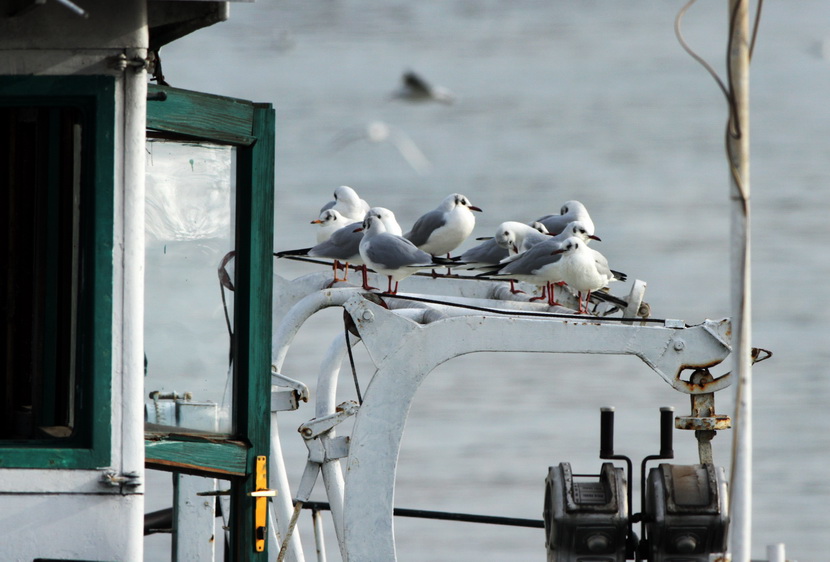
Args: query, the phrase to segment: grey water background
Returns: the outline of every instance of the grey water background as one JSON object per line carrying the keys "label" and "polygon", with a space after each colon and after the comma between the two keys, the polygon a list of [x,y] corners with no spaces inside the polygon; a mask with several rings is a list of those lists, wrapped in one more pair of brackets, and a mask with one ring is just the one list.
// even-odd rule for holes
{"label": "grey water background", "polygon": [[[489,235],[502,220],[532,220],[578,198],[589,208],[603,242],[596,244],[614,267],[648,283],[646,298],[655,317],[697,322],[730,316],[730,217],[728,175],[723,146],[725,99],[710,76],[679,47],[671,27],[681,1],[399,1],[327,1],[232,4],[230,21],[197,32],[161,50],[166,78],[172,86],[273,103],[277,114],[275,249],[306,247],[315,241],[310,222],[338,184],[352,185],[369,203],[391,208],[405,228],[449,193],[462,192],[483,209],[473,236]],[[824,293],[830,269],[828,210],[830,177],[830,4],[820,0],[766,1],[751,70],[753,345],[773,350],[775,357],[754,367],[754,452],[753,557],[765,556],[765,545],[784,541],[790,560],[821,561],[830,553],[830,486],[826,472],[830,454],[830,387]],[[690,404],[635,358],[606,356],[474,354],[445,363],[427,378],[413,405],[401,451],[395,503],[404,507],[540,518],[547,467],[566,460],[582,473],[599,471],[599,408],[610,404],[617,408],[617,451],[639,459],[658,450],[658,407],[670,404],[683,416]],[[395,524],[399,560],[544,560],[542,530],[398,519]],[[294,343],[283,372],[314,387],[321,356],[342,326],[339,311],[314,316]],[[723,76],[727,20],[725,2],[696,3],[683,21],[686,38]],[[407,133],[433,164],[430,173],[418,175],[390,143],[352,142],[341,147],[332,142],[379,119]],[[387,99],[407,68],[457,93],[458,103],[413,105]],[[279,418],[293,486],[298,483],[306,453],[295,428],[314,414],[312,406]],[[696,463],[694,435],[675,431],[676,463]],[[732,433],[724,430],[715,439],[715,462],[729,469]],[[291,278],[318,270],[315,266],[277,261],[277,274]],[[147,540],[147,560],[163,559],[170,541],[158,535]],[[717,412],[732,414],[733,390],[717,394]],[[358,371],[365,386],[371,376],[371,365],[358,349]],[[307,557],[314,557],[307,516],[301,522]],[[150,489],[147,511],[170,502]],[[344,368],[341,399],[355,398]],[[203,298],[217,308],[219,292],[212,286]],[[337,559],[333,530],[328,527],[329,557]],[[612,287],[615,294],[626,294],[628,283]],[[717,375],[732,367],[726,363],[713,369]]]}

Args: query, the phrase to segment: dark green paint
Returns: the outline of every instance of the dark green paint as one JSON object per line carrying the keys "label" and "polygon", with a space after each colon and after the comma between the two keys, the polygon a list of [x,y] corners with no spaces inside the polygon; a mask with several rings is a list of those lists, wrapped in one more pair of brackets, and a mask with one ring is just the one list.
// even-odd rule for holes
{"label": "dark green paint", "polygon": [[147,120],[147,129],[177,134],[200,139],[240,146],[248,146],[257,139],[252,133],[253,104],[248,101],[155,85],[148,85],[148,96],[151,100],[163,93],[164,100],[148,101]]}
{"label": "dark green paint", "polygon": [[77,390],[76,428],[72,436],[65,439],[21,441],[0,441],[0,468],[68,468],[89,469],[111,465],[112,298],[113,276],[113,209],[115,162],[115,78],[111,76],[0,76],[0,105],[11,106],[76,107],[83,113],[84,144],[82,150],[81,207],[85,217],[81,239],[86,258],[82,275],[87,283],[81,287],[78,311],[78,332],[77,369],[85,374]]}
{"label": "dark green paint", "polygon": [[158,439],[145,439],[145,461],[148,468],[197,474],[201,476],[214,476],[219,478],[244,477],[246,473],[248,447],[246,443],[229,440],[221,441],[180,436]]}

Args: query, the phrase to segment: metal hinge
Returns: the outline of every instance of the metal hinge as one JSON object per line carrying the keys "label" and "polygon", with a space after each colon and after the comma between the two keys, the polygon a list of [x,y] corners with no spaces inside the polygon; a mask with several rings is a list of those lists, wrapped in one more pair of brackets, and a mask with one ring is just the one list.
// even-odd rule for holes
{"label": "metal hinge", "polygon": [[136,57],[128,58],[125,53],[121,53],[108,59],[109,66],[119,71],[123,71],[129,68],[133,68],[136,72],[145,70],[151,74],[155,62],[154,55],[147,58]]}
{"label": "metal hinge", "polygon": [[119,474],[113,470],[107,470],[100,476],[100,483],[115,487],[119,487],[123,486],[130,487],[139,487],[142,483],[141,478],[139,474],[134,472],[129,473]]}

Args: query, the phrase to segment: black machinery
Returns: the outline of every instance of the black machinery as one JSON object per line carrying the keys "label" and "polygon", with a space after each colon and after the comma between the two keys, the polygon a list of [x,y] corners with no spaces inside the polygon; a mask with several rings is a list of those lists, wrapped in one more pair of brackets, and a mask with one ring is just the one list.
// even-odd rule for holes
{"label": "black machinery", "polygon": [[[631,490],[632,462],[627,456],[614,454],[614,409],[605,407],[601,411],[601,459],[626,461],[626,470],[608,462],[603,463],[599,475],[573,475],[569,462],[550,467],[546,482],[544,517],[548,562],[613,562],[629,560],[646,560],[652,562],[709,562],[710,554],[725,553],[728,527],[727,486],[723,469],[710,462],[693,465],[676,465],[663,463],[645,473],[647,461],[673,458],[673,409],[663,407],[660,412],[661,441],[659,454],[648,456],[641,462],[641,513],[632,513],[632,494]],[[705,435],[698,432],[699,441],[710,441],[714,430]],[[633,531],[633,524],[641,523],[640,537]]]}

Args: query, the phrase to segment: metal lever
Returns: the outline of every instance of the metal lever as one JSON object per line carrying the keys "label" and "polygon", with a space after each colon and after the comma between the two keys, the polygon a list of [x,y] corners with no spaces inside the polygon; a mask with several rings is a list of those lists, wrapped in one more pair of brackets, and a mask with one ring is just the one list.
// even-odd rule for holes
{"label": "metal lever", "polygon": [[[674,407],[660,407],[660,454],[647,456],[642,460],[641,467],[641,499],[640,510],[646,512],[646,465],[649,460],[670,459],[674,458],[673,445],[673,434],[672,434],[674,422],[673,418],[674,411]],[[646,539],[645,532],[645,521],[641,520],[641,534],[643,539]]]}
{"label": "metal lever", "polygon": [[627,558],[632,558],[637,548],[638,539],[633,532],[632,523],[632,513],[633,487],[631,483],[631,476],[633,472],[633,467],[631,459],[624,455],[614,455],[614,407],[601,407],[600,448],[600,458],[610,460],[625,460],[627,467],[627,483],[626,489],[628,508],[628,540],[626,546],[626,554]]}
{"label": "metal lever", "polygon": [[600,459],[607,459],[614,456],[614,407],[603,407],[601,410],[601,425],[600,429],[601,433],[600,454]]}

